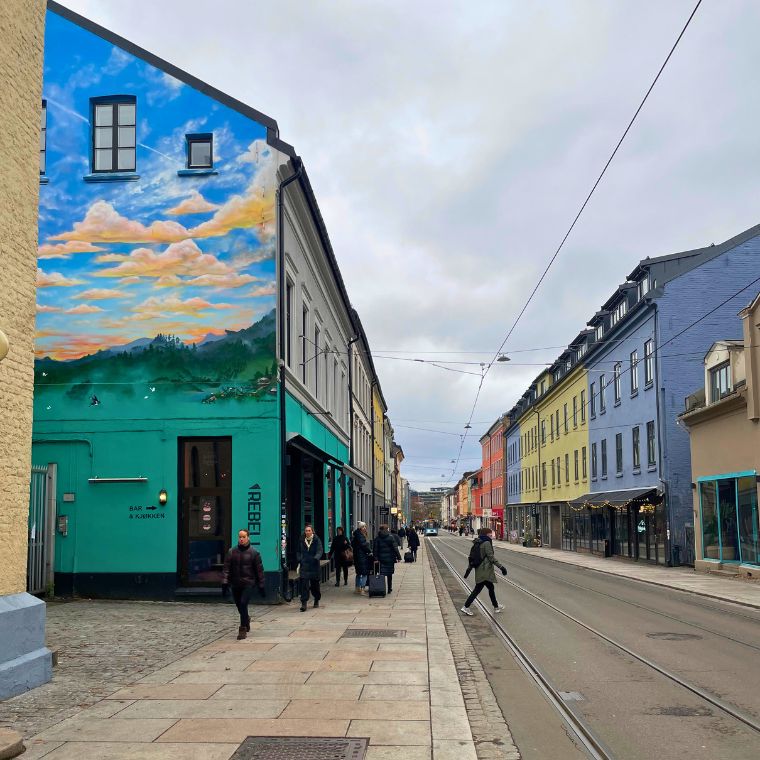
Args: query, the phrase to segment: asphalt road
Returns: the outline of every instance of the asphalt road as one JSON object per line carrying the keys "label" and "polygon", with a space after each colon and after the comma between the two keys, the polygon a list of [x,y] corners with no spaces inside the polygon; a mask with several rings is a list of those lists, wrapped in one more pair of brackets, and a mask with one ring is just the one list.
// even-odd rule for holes
{"label": "asphalt road", "polygon": [[[578,694],[572,705],[618,759],[652,757],[665,759],[756,760],[760,757],[760,734],[512,585],[499,582],[496,596],[508,607],[501,620],[515,641],[561,691]],[[651,661],[760,721],[760,612],[741,607],[499,549],[496,556],[508,566],[510,580]],[[528,694],[524,682],[519,687],[513,659],[482,620],[467,617],[465,624],[524,758],[573,758],[580,753],[568,740],[566,747],[560,745],[561,720],[551,708],[536,708],[536,693]],[[470,539],[442,535],[430,540],[462,574],[466,566]],[[453,584],[446,583],[458,608],[463,604],[465,594]],[[532,710],[520,709],[523,699],[532,705]],[[445,577],[452,575],[441,562],[439,568]]]}

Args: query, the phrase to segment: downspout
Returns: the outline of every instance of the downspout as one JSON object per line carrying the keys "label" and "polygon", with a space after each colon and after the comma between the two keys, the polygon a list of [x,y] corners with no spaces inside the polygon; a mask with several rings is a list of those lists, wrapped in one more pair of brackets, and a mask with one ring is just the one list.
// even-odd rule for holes
{"label": "downspout", "polygon": [[[348,366],[349,400],[349,465],[354,468],[354,457],[355,453],[354,448],[354,403],[353,380],[353,344],[358,340],[358,336],[354,336],[347,342]],[[348,524],[345,529],[350,530],[350,526],[353,524],[354,502],[354,488],[352,487],[350,494],[348,514],[346,515]],[[353,478],[351,478],[352,484],[353,487]]]}
{"label": "downspout", "polygon": [[668,482],[663,477],[664,449],[663,451],[662,419],[663,415],[660,408],[661,398],[661,390],[659,381],[660,373],[660,359],[659,350],[660,342],[658,312],[657,304],[652,301],[654,313],[655,369],[655,378],[657,425],[658,473],[658,479],[663,485],[663,492],[665,507],[665,557],[667,566],[673,566],[673,562],[670,523],[670,503],[668,489]]}
{"label": "downspout", "polygon": [[[299,178],[302,174],[303,164],[299,158],[292,159],[296,169],[294,174],[280,182],[277,192],[277,229],[278,241],[277,264],[279,276],[278,290],[279,352],[278,362],[280,386],[279,391],[280,439],[280,482],[281,520],[287,521],[287,458],[286,449],[287,443],[286,420],[286,370],[284,357],[285,347],[285,316],[284,312],[285,294],[285,267],[284,224],[284,191],[287,186]],[[281,558],[282,571],[284,576],[280,587],[284,589],[284,582],[287,577],[286,559]]]}

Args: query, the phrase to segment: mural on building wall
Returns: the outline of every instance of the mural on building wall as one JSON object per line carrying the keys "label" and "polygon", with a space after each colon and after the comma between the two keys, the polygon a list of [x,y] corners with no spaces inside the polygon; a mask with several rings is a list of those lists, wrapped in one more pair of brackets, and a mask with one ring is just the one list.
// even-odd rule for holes
{"label": "mural on building wall", "polygon": [[[83,407],[127,400],[159,415],[167,400],[221,406],[233,400],[271,399],[275,369],[275,180],[278,153],[267,145],[265,127],[215,101],[147,63],[53,13],[48,13],[44,93],[47,106],[45,137],[46,184],[40,186],[36,371],[37,420],[71,413],[73,405]],[[135,181],[92,181],[92,98],[123,95],[135,98]],[[186,134],[213,134],[213,169],[188,173]]]}

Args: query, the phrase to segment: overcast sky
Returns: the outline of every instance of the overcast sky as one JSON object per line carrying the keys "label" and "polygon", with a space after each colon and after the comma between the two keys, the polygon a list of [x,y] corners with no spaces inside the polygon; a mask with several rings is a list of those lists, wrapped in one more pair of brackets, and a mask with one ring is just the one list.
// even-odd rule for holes
{"label": "overcast sky", "polygon": [[760,4],[747,0],[705,0],[598,191],[506,348],[513,361],[494,366],[485,383],[456,476],[450,477],[480,378],[385,356],[476,362],[449,366],[475,372],[493,356],[689,15],[697,0],[602,0],[422,2],[309,2],[224,0],[65,0],[66,5],[278,120],[282,137],[303,156],[351,297],[368,333],[397,440],[407,454],[403,472],[417,489],[454,482],[462,470],[477,468],[481,451],[477,440],[497,416],[510,408],[544,364],[551,362],[642,258],[718,243],[759,222],[760,132],[759,44]]}

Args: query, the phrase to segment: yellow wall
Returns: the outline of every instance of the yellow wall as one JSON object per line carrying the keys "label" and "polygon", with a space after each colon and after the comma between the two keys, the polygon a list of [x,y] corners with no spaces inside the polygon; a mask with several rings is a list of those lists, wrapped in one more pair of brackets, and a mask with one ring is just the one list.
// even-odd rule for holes
{"label": "yellow wall", "polygon": [[518,419],[518,423],[520,427],[520,450],[522,455],[518,468],[523,474],[522,485],[519,504],[529,504],[538,502],[539,498],[538,482],[536,479],[534,487],[534,472],[537,479],[539,469],[538,440],[538,420],[535,409],[532,407]]}
{"label": "yellow wall", "polygon": [[459,506],[459,513],[462,515],[467,515],[471,513],[471,508],[467,480],[459,482],[458,486]]}
{"label": "yellow wall", "polygon": [[[545,424],[546,440],[540,446],[541,469],[546,465],[546,487],[542,484],[540,501],[544,503],[571,500],[589,491],[589,472],[588,397],[587,371],[582,367],[577,367],[549,388],[544,396],[538,399],[535,405],[539,418],[539,437],[541,424]],[[575,478],[575,451],[578,455],[578,479]],[[567,404],[567,430],[564,423],[564,412]],[[555,464],[554,484],[552,482],[552,460]],[[587,475],[584,479],[584,455],[586,460],[585,469]],[[557,412],[559,412],[559,432],[557,428]],[[574,402],[576,406],[575,417],[572,410]],[[569,463],[569,475],[566,471],[566,462]],[[559,469],[555,463],[559,457]]]}
{"label": "yellow wall", "polygon": [[3,274],[3,294],[0,300],[0,328],[10,341],[9,353],[0,364],[0,409],[4,410],[0,424],[0,554],[0,595],[20,593],[26,590],[27,533],[31,456],[36,260],[42,63],[45,3],[40,0],[3,0],[0,6],[0,78],[3,83],[2,109],[5,152],[0,181],[0,268]]}
{"label": "yellow wall", "polygon": [[377,390],[373,388],[373,396],[372,400],[373,408],[374,448],[373,454],[375,462],[374,483],[374,489],[381,493],[384,493],[385,482],[384,463],[384,425],[383,420],[384,410],[381,397]]}

